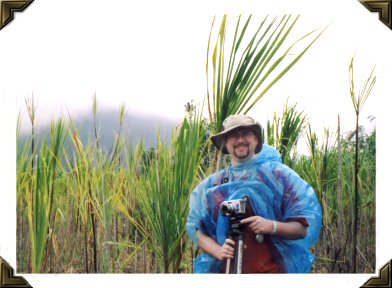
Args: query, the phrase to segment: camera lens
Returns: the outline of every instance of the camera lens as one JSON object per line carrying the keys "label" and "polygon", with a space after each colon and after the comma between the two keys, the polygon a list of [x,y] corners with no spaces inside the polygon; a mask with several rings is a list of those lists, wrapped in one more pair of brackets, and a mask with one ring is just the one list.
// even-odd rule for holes
{"label": "camera lens", "polygon": [[226,214],[231,214],[235,212],[235,207],[231,204],[224,204],[223,206],[222,204],[221,211]]}

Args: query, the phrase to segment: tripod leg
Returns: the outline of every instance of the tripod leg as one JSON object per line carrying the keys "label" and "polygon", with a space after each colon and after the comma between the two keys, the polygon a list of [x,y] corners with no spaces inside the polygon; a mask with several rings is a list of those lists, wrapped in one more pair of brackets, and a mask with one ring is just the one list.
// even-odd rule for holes
{"label": "tripod leg", "polygon": [[230,263],[231,263],[230,259],[227,259],[226,262],[226,269],[225,274],[230,274]]}
{"label": "tripod leg", "polygon": [[243,247],[244,237],[243,233],[240,233],[238,236],[238,242],[237,249],[235,257],[235,272],[233,273],[240,274],[242,273],[243,259]]}
{"label": "tripod leg", "polygon": [[[230,271],[231,259],[227,259],[226,262],[226,269],[225,274],[230,274]],[[233,240],[233,235],[232,237],[231,233],[228,234],[230,234],[229,239]]]}

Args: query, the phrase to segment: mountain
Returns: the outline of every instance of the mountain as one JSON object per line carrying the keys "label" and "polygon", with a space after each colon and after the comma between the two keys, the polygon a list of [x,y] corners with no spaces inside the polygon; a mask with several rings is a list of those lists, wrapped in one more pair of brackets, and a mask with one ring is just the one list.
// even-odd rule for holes
{"label": "mountain", "polygon": [[[126,114],[121,130],[121,135],[125,137],[126,141],[134,146],[143,138],[146,148],[155,147],[157,143],[157,130],[158,128],[162,139],[165,139],[166,143],[170,143],[173,129],[182,122],[171,118],[157,115],[150,115],[139,112],[134,112]],[[103,146],[104,150],[109,151],[113,146],[120,129],[119,113],[118,110],[107,109],[97,113],[96,119],[99,144]],[[92,143],[95,141],[94,126],[93,118],[91,113],[84,113],[72,118],[75,125],[78,129],[83,144]],[[50,134],[50,123],[36,128],[36,139],[44,139],[45,136]],[[20,139],[22,143],[26,141],[30,135],[29,129],[22,129]],[[67,118],[64,119],[67,123]]]}

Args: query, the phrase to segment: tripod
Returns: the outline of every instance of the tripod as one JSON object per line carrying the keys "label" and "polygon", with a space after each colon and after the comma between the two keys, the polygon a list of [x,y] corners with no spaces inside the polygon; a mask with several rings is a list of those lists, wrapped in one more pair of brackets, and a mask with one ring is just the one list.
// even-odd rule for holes
{"label": "tripod", "polygon": [[243,256],[244,232],[244,228],[240,223],[240,219],[236,218],[237,217],[232,217],[230,221],[231,221],[231,223],[229,233],[229,237],[236,242],[236,246],[234,258],[234,268],[232,273],[230,273],[230,271],[231,259],[227,259],[226,262],[226,274],[242,274]]}

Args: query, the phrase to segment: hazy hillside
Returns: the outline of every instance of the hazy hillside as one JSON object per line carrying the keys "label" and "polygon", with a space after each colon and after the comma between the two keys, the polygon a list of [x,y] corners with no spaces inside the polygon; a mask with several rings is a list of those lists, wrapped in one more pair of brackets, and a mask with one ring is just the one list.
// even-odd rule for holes
{"label": "hazy hillside", "polygon": [[[170,143],[172,131],[176,126],[180,124],[180,121],[176,121],[170,118],[161,117],[156,115],[136,114],[128,113],[122,126],[121,135],[125,136],[126,140],[133,145],[139,142],[142,137],[147,147],[153,147],[157,144],[156,137],[156,132],[158,128],[163,138],[164,136],[168,143]],[[118,110],[106,110],[97,113],[97,123],[99,142],[103,146],[105,150],[111,150],[115,137],[118,135],[120,127]],[[91,113],[86,113],[73,118],[76,127],[78,127],[83,143],[87,144],[90,138],[90,142],[95,140],[93,118]],[[50,131],[50,124],[42,125],[37,128],[37,139],[43,139]],[[21,133],[21,139],[23,143],[30,135],[30,128],[24,127]]]}

